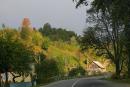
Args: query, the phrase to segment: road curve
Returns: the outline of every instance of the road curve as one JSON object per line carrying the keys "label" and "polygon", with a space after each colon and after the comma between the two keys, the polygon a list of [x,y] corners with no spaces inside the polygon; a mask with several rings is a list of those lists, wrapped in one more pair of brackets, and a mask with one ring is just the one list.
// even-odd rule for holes
{"label": "road curve", "polygon": [[69,80],[63,80],[56,82],[48,84],[50,85],[40,86],[43,87],[72,87],[73,83],[79,80],[77,79],[73,79]]}
{"label": "road curve", "polygon": [[64,80],[56,82],[50,84],[45,86],[40,86],[43,87],[130,87],[130,85],[128,84],[126,84],[116,83],[104,80],[101,80],[102,77],[91,77],[89,78],[82,78],[78,79]]}
{"label": "road curve", "polygon": [[73,87],[130,87],[130,85],[126,84],[116,83],[108,81],[97,79],[82,79],[76,83]]}

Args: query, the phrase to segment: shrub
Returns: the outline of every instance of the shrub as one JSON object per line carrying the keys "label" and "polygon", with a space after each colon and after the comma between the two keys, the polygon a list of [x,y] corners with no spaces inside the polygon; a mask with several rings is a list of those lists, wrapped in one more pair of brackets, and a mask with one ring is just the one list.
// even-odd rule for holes
{"label": "shrub", "polygon": [[57,64],[57,62],[55,60],[51,59],[46,59],[44,60],[39,64],[36,66],[37,80],[37,82],[41,84],[42,83],[47,83],[52,81],[55,79],[53,77],[58,75],[59,71]]}
{"label": "shrub", "polygon": [[69,76],[72,77],[77,76],[81,76],[85,75],[85,71],[86,72],[83,68],[84,67],[79,66],[81,67],[74,68],[69,72]]}

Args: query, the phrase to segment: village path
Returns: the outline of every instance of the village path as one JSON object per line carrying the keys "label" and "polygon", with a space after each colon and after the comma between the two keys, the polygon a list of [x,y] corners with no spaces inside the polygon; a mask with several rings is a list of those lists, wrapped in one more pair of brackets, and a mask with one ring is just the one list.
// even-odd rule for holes
{"label": "village path", "polygon": [[74,79],[68,80],[64,80],[56,82],[50,84],[45,86],[40,86],[43,87],[130,87],[130,84],[128,84],[116,83],[104,80],[101,79],[105,77],[103,76],[97,76],[99,77],[94,77],[84,78]]}

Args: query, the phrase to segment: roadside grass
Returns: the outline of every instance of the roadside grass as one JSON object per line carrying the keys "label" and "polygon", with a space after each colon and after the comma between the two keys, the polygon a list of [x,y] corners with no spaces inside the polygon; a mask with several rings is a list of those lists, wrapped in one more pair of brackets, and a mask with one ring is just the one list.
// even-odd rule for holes
{"label": "roadside grass", "polygon": [[130,79],[116,79],[108,78],[103,79],[106,80],[118,83],[123,83],[130,84]]}
{"label": "roadside grass", "polygon": [[38,87],[50,84],[51,83],[63,80],[67,80],[80,78],[85,78],[97,76],[102,76],[104,74],[94,74],[92,75],[87,75],[79,76],[75,76],[71,77],[65,76],[61,78],[57,78],[54,80],[50,82],[40,84],[37,86],[35,87]]}
{"label": "roadside grass", "polygon": [[41,87],[38,85],[36,86],[32,86],[35,87]]}

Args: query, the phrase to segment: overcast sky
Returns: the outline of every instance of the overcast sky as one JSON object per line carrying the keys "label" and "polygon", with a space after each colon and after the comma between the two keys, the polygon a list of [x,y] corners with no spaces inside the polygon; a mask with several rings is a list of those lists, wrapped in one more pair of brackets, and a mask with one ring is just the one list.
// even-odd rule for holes
{"label": "overcast sky", "polygon": [[81,7],[77,9],[75,9],[75,4],[71,1],[73,0],[0,0],[0,24],[3,24],[3,22],[6,26],[18,28],[21,24],[22,19],[26,17],[29,18],[32,24],[32,26],[38,28],[43,26],[45,22],[46,23],[48,22],[53,26],[51,27],[56,27],[67,28],[68,30],[72,30],[79,34],[81,34],[81,33],[85,27],[86,23],[85,24],[86,12],[86,7]]}

